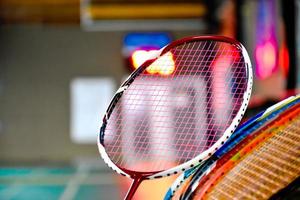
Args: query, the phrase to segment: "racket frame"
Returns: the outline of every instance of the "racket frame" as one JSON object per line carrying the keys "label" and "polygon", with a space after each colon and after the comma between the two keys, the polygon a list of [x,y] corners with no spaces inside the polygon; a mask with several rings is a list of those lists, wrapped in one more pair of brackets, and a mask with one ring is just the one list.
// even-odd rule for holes
{"label": "racket frame", "polygon": [[[241,120],[248,105],[251,93],[253,81],[253,74],[250,59],[248,54],[246,50],[242,44],[235,40],[227,37],[221,36],[193,36],[174,41],[160,50],[156,55],[153,54],[150,59],[146,61],[129,76],[120,87],[117,91],[112,99],[104,116],[102,125],[100,129],[100,133],[97,139],[98,149],[104,161],[111,169],[124,176],[129,177],[135,179],[153,179],[168,176],[182,172],[202,163],[202,162],[210,157],[216,151],[226,142],[237,127]],[[125,169],[122,168],[113,163],[105,150],[104,139],[106,125],[109,118],[116,104],[121,97],[124,92],[130,85],[138,75],[145,71],[147,67],[151,65],[158,58],[166,53],[171,49],[179,45],[182,45],[186,43],[197,41],[207,41],[211,41],[229,43],[234,46],[241,51],[241,56],[244,58],[248,80],[246,90],[243,96],[243,100],[240,108],[236,115],[232,121],[231,125],[225,130],[224,134],[220,137],[218,141],[209,148],[197,156],[187,162],[183,163],[179,165],[163,171],[149,172],[138,172]]]}

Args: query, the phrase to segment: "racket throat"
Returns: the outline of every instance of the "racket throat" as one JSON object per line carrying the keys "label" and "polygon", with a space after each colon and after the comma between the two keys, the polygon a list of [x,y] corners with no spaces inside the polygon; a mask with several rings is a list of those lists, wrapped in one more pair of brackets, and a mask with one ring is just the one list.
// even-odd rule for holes
{"label": "racket throat", "polygon": [[138,188],[141,183],[141,182],[145,180],[145,177],[141,176],[136,177],[134,178],[129,190],[126,195],[124,199],[125,200],[131,200],[136,192]]}

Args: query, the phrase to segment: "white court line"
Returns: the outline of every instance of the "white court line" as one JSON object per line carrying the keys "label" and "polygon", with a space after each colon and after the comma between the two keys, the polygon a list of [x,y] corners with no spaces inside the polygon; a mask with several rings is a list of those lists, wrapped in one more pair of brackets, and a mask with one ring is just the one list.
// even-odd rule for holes
{"label": "white court line", "polygon": [[76,172],[72,178],[71,178],[66,187],[66,188],[60,197],[60,200],[72,200],[77,192],[82,182],[88,177],[88,173],[89,169],[88,165],[79,165],[79,166]]}

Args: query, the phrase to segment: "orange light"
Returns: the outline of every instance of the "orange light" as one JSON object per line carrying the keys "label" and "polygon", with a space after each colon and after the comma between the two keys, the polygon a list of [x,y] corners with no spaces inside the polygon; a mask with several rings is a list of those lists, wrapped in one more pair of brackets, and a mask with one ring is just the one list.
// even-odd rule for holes
{"label": "orange light", "polygon": [[151,55],[156,52],[158,51],[156,50],[152,50],[148,51],[144,50],[137,50],[132,53],[132,58],[133,66],[135,69],[142,65],[145,61],[149,59],[150,55]]}
{"label": "orange light", "polygon": [[152,74],[158,73],[162,75],[169,75],[173,73],[175,69],[175,63],[173,57],[173,55],[170,51],[162,56],[150,65],[146,70],[148,72]]}
{"label": "orange light", "polygon": [[[169,75],[173,73],[175,69],[175,63],[173,58],[173,54],[170,52],[168,52],[155,61],[148,67],[147,67],[146,71],[151,74],[155,74],[157,73],[161,75]],[[153,55],[157,50],[152,50],[148,51],[144,50],[137,50],[133,52],[132,57],[133,66],[135,69],[137,68]]]}

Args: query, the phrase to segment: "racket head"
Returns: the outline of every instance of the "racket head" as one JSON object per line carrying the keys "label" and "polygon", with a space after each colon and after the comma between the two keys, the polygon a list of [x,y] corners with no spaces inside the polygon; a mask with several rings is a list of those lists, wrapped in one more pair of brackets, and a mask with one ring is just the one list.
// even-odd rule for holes
{"label": "racket head", "polygon": [[[254,159],[256,155],[256,160],[261,160],[266,159],[269,161],[263,163],[267,164],[274,161],[267,159],[266,155],[261,157],[257,156],[263,150],[261,149],[267,148],[268,143],[274,143],[274,138],[278,137],[286,132],[287,128],[293,127],[296,132],[292,135],[297,135],[298,139],[294,140],[293,146],[294,152],[298,152],[297,157],[298,155],[297,165],[299,169],[300,169],[299,150],[300,146],[299,137],[300,112],[300,108],[299,104],[282,114],[277,120],[270,124],[263,130],[257,133],[255,137],[248,141],[246,145],[242,145],[239,151],[229,158],[218,167],[211,171],[211,172],[208,176],[201,180],[193,198],[194,199],[204,199],[208,198],[217,191],[216,186],[224,186],[224,182],[233,176],[226,178],[228,174],[235,170],[239,169],[239,166],[241,166],[244,159],[254,157]],[[259,173],[266,171],[261,169],[265,166],[259,166],[262,167],[255,172]],[[298,169],[296,176],[294,173],[293,179],[300,175],[300,170]],[[286,167],[283,163],[281,163],[283,168]],[[279,143],[276,143],[275,146],[280,145]],[[259,182],[259,178],[255,181]],[[219,199],[223,197],[218,196]],[[282,140],[285,137],[281,137]],[[252,178],[249,174],[247,175]],[[275,157],[277,155],[272,155]],[[234,174],[237,176],[239,174]],[[271,154],[271,151],[268,152]],[[288,158],[289,156],[284,157]],[[248,184],[248,188],[250,187]]]}
{"label": "racket head", "polygon": [[250,142],[263,130],[264,130],[277,119],[287,114],[292,110],[298,108],[300,101],[300,95],[296,96],[293,96],[282,101],[272,106],[265,111],[257,115],[253,118],[246,122],[241,127],[237,129],[235,135],[240,137],[235,137],[234,140],[230,139],[227,143],[230,144],[225,145],[216,152],[213,157],[206,161],[203,166],[198,169],[193,176],[187,189],[182,195],[182,199],[189,199],[198,185],[203,185],[207,180],[210,176],[206,174],[213,174],[215,170],[222,166],[226,162],[234,155],[244,146]]}
{"label": "racket head", "polygon": [[[271,121],[283,112],[296,104],[300,102],[300,95],[296,96],[292,96],[286,99],[285,99],[278,103],[261,112],[255,116],[248,120],[238,127],[225,144],[217,151],[216,151],[214,155],[203,163],[193,169],[192,173],[188,171],[183,174],[176,179],[168,190],[165,196],[164,200],[170,199],[174,196],[176,200],[178,193],[182,193],[181,198],[184,199],[188,199],[189,195],[193,192],[193,188],[195,188],[199,180],[203,175],[208,173],[208,171],[212,169],[216,163],[217,160],[223,155],[232,149],[236,145],[249,135],[254,132],[262,126],[266,125],[266,123],[270,123]],[[176,192],[181,186],[181,184],[188,184],[185,182],[189,182],[187,187],[183,190]],[[191,175],[194,177],[186,181]]]}
{"label": "racket head", "polygon": [[[111,168],[120,174],[130,177],[141,176],[148,179],[157,178],[177,173],[193,167],[209,157],[229,138],[240,121],[248,104],[252,85],[252,71],[249,57],[244,47],[238,42],[229,38],[220,36],[197,36],[182,39],[174,42],[162,49],[154,58],[147,61],[131,74],[121,86],[113,98],[105,114],[98,139],[98,148],[103,159]],[[230,115],[221,125],[213,124],[200,124],[199,129],[191,131],[191,125],[188,125],[191,115],[198,115],[193,118],[202,118],[206,114],[203,110],[189,113],[180,109],[175,114],[178,125],[170,125],[178,131],[173,131],[176,136],[176,156],[172,155],[173,149],[158,148],[153,150],[157,153],[143,153],[143,148],[148,148],[151,144],[145,139],[149,133],[155,136],[154,140],[159,143],[158,147],[163,147],[165,142],[159,142],[165,139],[167,144],[169,139],[162,132],[172,133],[168,129],[171,114],[165,109],[170,105],[164,102],[171,101],[174,105],[182,104],[182,99],[169,95],[170,84],[177,89],[174,94],[183,92],[196,103],[196,96],[203,95],[203,90],[199,93],[201,87],[208,91],[217,90],[223,76],[228,86],[230,95],[231,111],[225,109],[225,102],[217,102],[216,106],[222,107],[224,112]],[[149,131],[149,122],[147,125],[147,116],[139,116],[139,113],[147,113],[146,107],[161,110],[150,117],[156,119],[155,124],[151,126],[161,130]],[[219,55],[225,58],[224,63],[218,63],[219,69],[226,68],[226,76],[221,75],[220,71],[213,70],[217,73],[215,83],[211,83],[212,75],[212,66]],[[166,76],[150,75],[146,70],[155,70],[156,66],[160,65],[168,71],[173,63],[176,67],[171,75]],[[138,105],[145,102],[143,98],[148,96],[159,99],[150,104]],[[216,113],[207,106],[205,111],[212,116],[208,120],[216,120]],[[206,94],[206,99],[199,99],[201,106],[212,100],[210,94]],[[200,148],[195,145],[191,148],[187,142],[198,137],[195,143],[199,144],[203,143]],[[131,134],[131,138],[127,138],[125,145],[121,139]],[[187,87],[191,85],[196,86],[196,92]],[[130,112],[121,109],[125,104]],[[193,132],[194,136],[186,136],[189,131]],[[200,139],[205,135],[210,135],[204,140]],[[229,94],[217,93],[220,97]],[[120,116],[122,112],[126,112],[125,117]],[[185,139],[181,138],[184,131]],[[189,105],[186,109],[193,109]],[[139,131],[132,136],[132,132]],[[155,81],[161,83],[155,85]],[[216,85],[215,89],[210,85]],[[132,119],[140,120],[138,122]],[[147,163],[145,165],[139,163]]]}
{"label": "racket head", "polygon": [[247,121],[237,128],[235,132],[234,132],[226,143],[215,153],[216,159],[218,159],[233,148],[236,145],[249,135],[250,135],[273,121],[280,115],[286,111],[288,111],[291,107],[296,106],[299,104],[300,100],[300,95],[296,95],[298,96],[292,96],[279,102],[276,104],[261,112]]}

